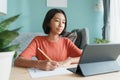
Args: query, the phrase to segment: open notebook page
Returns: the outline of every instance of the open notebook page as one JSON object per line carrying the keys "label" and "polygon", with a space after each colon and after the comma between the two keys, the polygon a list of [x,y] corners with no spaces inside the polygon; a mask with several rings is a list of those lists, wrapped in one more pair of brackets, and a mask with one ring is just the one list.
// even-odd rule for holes
{"label": "open notebook page", "polygon": [[73,73],[64,68],[58,68],[52,71],[48,71],[40,70],[33,68],[28,68],[29,74],[30,74],[32,78],[37,78],[49,76],[59,75],[64,74],[73,74]]}

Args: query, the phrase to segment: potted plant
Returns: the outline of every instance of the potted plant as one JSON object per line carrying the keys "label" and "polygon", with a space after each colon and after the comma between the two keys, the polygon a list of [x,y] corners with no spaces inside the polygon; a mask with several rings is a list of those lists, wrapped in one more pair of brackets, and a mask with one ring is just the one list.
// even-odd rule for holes
{"label": "potted plant", "polygon": [[109,41],[105,39],[96,38],[95,37],[94,42],[98,44],[103,43],[109,43]]}
{"label": "potted plant", "polygon": [[[0,22],[0,52],[13,51],[17,50],[19,48],[19,44],[11,45],[10,44],[19,34],[17,31],[22,27],[19,27],[13,30],[9,30],[8,27],[9,25],[15,21],[16,21],[16,18],[17,20],[20,15],[19,14],[14,16],[13,16],[4,20]],[[15,57],[16,56],[16,52],[14,56]]]}
{"label": "potted plant", "polygon": [[[0,65],[1,63],[0,70],[0,76],[1,74],[0,80],[9,80],[10,72],[11,72],[11,68],[13,56],[15,57],[17,53],[16,54],[16,50],[19,48],[19,44],[15,44],[15,45],[10,44],[19,34],[17,31],[22,27],[17,28],[13,30],[9,30],[8,28],[9,24],[10,24],[16,20],[20,15],[16,15],[12,17],[11,17],[0,22]],[[5,71],[7,72],[4,72]]]}

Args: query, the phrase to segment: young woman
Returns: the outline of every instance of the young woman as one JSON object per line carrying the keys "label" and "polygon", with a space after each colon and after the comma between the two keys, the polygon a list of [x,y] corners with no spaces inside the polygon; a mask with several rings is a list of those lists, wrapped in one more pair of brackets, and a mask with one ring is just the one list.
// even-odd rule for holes
{"label": "young woman", "polygon": [[[15,66],[24,67],[31,67],[44,70],[53,70],[58,67],[62,67],[67,66],[74,63],[78,63],[81,55],[82,53],[82,51],[74,45],[74,43],[67,38],[59,36],[61,35],[65,32],[67,23],[67,19],[65,14],[63,10],[59,9],[52,9],[48,11],[45,17],[43,24],[43,29],[46,34],[49,34],[46,36],[36,36],[31,42],[28,46],[19,56],[15,61],[14,64]],[[38,50],[40,49],[52,60],[49,60]],[[31,60],[32,56],[33,58],[34,56],[39,60]]]}

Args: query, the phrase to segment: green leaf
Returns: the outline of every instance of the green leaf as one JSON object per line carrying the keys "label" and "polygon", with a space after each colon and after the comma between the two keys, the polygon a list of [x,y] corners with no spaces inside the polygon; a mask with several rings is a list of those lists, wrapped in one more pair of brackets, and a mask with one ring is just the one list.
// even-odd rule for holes
{"label": "green leaf", "polygon": [[11,30],[16,32],[19,31],[22,27],[19,27],[13,30]]}
{"label": "green leaf", "polygon": [[0,32],[1,32],[7,29],[7,26],[16,20],[20,15],[16,15],[16,16],[11,17],[1,22],[0,23]]}
{"label": "green leaf", "polygon": [[17,51],[15,51],[14,58],[17,56]]}
{"label": "green leaf", "polygon": [[11,45],[7,47],[2,49],[2,51],[11,51],[19,49],[19,44],[14,44],[16,45]]}
{"label": "green leaf", "polygon": [[95,37],[94,42],[98,44],[101,43],[108,43],[109,41],[105,39],[96,38]]}
{"label": "green leaf", "polygon": [[5,47],[11,42],[13,41],[11,40],[13,40],[19,35],[18,32],[14,31],[4,30],[6,31],[0,32],[0,48],[4,48]]}

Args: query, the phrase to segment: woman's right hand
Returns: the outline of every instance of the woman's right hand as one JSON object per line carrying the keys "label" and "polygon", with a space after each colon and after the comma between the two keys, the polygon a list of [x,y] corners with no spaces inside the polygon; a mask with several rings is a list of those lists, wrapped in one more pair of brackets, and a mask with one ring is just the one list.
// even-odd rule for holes
{"label": "woman's right hand", "polygon": [[38,60],[36,63],[35,68],[48,71],[50,70],[54,70],[55,69],[59,66],[58,62],[54,61],[42,60]]}

